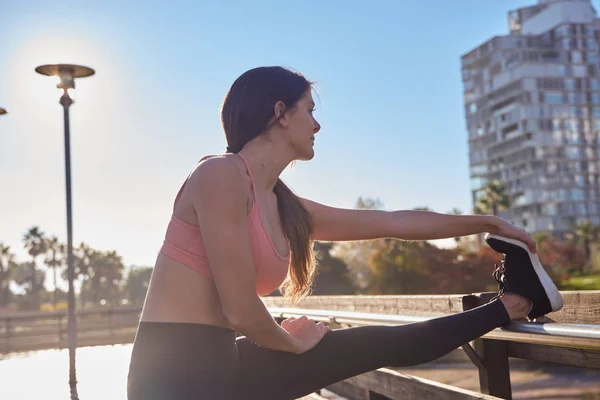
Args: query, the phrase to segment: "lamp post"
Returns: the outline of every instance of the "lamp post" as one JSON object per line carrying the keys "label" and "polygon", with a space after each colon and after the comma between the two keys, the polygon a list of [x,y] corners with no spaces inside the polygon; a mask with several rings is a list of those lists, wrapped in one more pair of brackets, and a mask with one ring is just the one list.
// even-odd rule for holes
{"label": "lamp post", "polygon": [[91,76],[96,72],[93,69],[83,66],[68,64],[41,65],[35,69],[36,72],[47,76],[58,76],[61,81],[57,84],[57,88],[62,89],[63,93],[59,102],[63,106],[64,114],[64,134],[65,156],[66,196],[67,220],[67,254],[68,276],[68,338],[69,360],[69,384],[73,386],[77,383],[75,366],[76,336],[75,296],[73,283],[74,277],[72,230],[71,166],[70,157],[70,136],[69,107],[73,104],[74,100],[69,95],[68,91],[75,88],[75,78],[81,78]]}

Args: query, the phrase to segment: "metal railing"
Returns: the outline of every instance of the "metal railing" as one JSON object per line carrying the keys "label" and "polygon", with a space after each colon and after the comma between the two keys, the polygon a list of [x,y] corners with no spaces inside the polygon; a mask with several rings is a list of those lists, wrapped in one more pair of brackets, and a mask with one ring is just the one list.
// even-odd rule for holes
{"label": "metal railing", "polygon": [[[486,339],[509,340],[515,342],[578,348],[584,348],[592,350],[600,350],[600,325],[580,324],[538,323],[512,322],[502,328],[498,328],[484,336]],[[428,317],[382,314],[320,310],[293,308],[269,308],[270,315],[277,318],[286,318],[294,316],[305,316],[316,321],[360,326],[371,325],[397,325],[430,320],[436,317]]]}

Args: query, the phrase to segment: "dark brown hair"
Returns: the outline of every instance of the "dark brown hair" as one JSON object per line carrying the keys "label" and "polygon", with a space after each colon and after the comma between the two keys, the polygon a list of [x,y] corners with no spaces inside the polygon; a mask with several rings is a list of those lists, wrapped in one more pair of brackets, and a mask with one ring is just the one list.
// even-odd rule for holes
{"label": "dark brown hair", "polygon": [[[226,96],[222,105],[221,119],[228,146],[227,151],[236,154],[251,140],[260,135],[270,128],[269,122],[273,119],[277,123],[276,117],[283,117],[274,115],[275,105],[279,100],[285,104],[285,111],[293,108],[301,97],[312,88],[312,83],[300,74],[281,67],[261,67],[249,70],[236,79]],[[310,292],[315,270],[314,256],[312,251],[314,228],[310,215],[298,198],[279,178],[274,188],[278,203],[278,209],[284,232],[291,248],[291,258],[290,271],[281,288],[284,295],[295,303]]]}

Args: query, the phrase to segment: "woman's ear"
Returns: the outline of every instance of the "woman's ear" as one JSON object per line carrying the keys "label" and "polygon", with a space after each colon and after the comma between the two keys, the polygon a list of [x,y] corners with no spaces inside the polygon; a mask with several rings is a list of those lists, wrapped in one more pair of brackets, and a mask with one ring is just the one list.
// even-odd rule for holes
{"label": "woman's ear", "polygon": [[287,122],[284,114],[286,110],[286,106],[285,105],[282,101],[279,101],[275,104],[274,109],[274,117],[282,127],[287,127]]}

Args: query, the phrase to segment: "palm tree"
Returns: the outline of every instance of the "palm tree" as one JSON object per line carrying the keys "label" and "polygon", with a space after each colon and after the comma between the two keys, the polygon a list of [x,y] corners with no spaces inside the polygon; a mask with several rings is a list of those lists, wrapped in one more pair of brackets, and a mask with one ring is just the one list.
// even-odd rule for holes
{"label": "palm tree", "polygon": [[509,198],[505,191],[505,186],[497,180],[493,180],[485,187],[483,195],[474,205],[474,213],[479,214],[490,214],[497,216],[499,209],[507,209],[510,205]]}
{"label": "palm tree", "polygon": [[25,295],[22,299],[20,306],[22,308],[30,310],[39,310],[39,293],[43,285],[45,279],[45,275],[44,271],[37,269],[32,261],[18,263],[13,274],[13,282],[25,291]]}
{"label": "palm tree", "polygon": [[14,254],[10,250],[10,246],[7,246],[0,242],[0,307],[7,307],[9,303],[11,294],[9,284],[10,284],[11,276],[15,269],[17,265],[14,259]]}
{"label": "palm tree", "polygon": [[64,244],[60,243],[58,238],[56,236],[52,236],[52,237],[46,240],[46,248],[48,253],[45,262],[47,266],[53,270],[53,282],[54,286],[53,297],[53,301],[54,311],[57,307],[57,269],[64,265],[66,249]]}
{"label": "palm tree", "polygon": [[591,263],[591,247],[592,243],[596,241],[600,233],[600,228],[592,223],[588,220],[585,220],[573,225],[573,231],[576,243],[580,245],[583,249],[585,256],[586,264],[586,268],[590,269]]}
{"label": "palm tree", "polygon": [[[39,227],[35,226],[29,229],[23,237],[23,240],[25,244],[25,248],[28,250],[28,254],[32,257],[31,273],[30,282],[31,286],[32,302],[34,308],[39,308],[39,301],[38,294],[40,289],[37,283],[37,267],[36,258],[40,255],[46,252],[45,232],[40,231]],[[43,279],[42,284],[43,286]]]}
{"label": "palm tree", "polygon": [[[75,279],[79,279],[81,282],[80,298],[81,308],[84,308],[87,300],[88,283],[92,274],[92,260],[96,257],[98,252],[94,249],[90,248],[86,243],[82,242],[74,251],[74,265]],[[63,279],[66,279],[66,270],[63,273]]]}
{"label": "palm tree", "polygon": [[112,305],[116,305],[119,292],[119,285],[123,277],[124,266],[121,257],[115,250],[99,253],[92,266],[93,272],[91,281],[92,287],[92,293],[95,304],[99,304],[99,300],[108,300]]}

